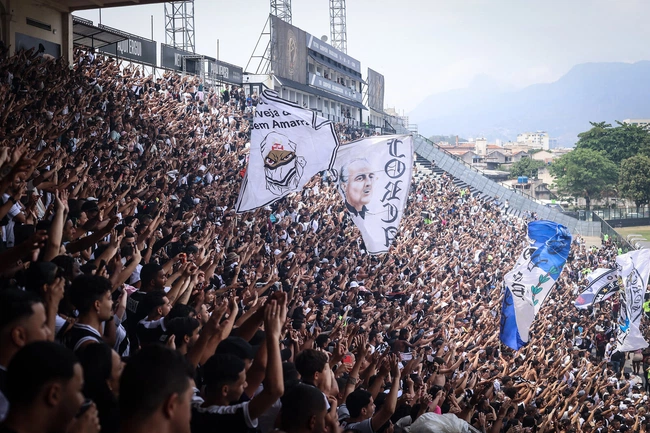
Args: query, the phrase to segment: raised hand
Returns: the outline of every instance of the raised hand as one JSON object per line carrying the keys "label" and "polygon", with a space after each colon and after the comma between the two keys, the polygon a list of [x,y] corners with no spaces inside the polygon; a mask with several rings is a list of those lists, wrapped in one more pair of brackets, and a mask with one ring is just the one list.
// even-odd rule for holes
{"label": "raised hand", "polygon": [[169,348],[173,350],[176,350],[175,339],[175,334],[174,336],[173,334],[169,336],[165,345]]}
{"label": "raised hand", "polygon": [[399,362],[399,358],[395,355],[391,355],[389,360],[390,364],[390,368],[391,374],[393,378],[401,376],[400,375]]}
{"label": "raised hand", "polygon": [[64,296],[65,279],[62,277],[57,277],[52,284],[45,285],[45,295],[46,301],[48,305],[58,305],[61,300]]}
{"label": "raised hand", "polygon": [[101,428],[98,415],[98,411],[95,403],[91,403],[91,405],[86,411],[83,415],[77,417],[69,426],[67,432],[70,433],[99,433]]}
{"label": "raised hand", "polygon": [[356,343],[356,353],[357,357],[361,358],[365,358],[368,352],[368,345],[367,343],[368,339],[366,335],[361,336],[355,337]]}
{"label": "raised hand", "polygon": [[279,339],[281,333],[283,322],[280,321],[280,307],[276,300],[271,300],[267,305],[265,309],[264,316],[264,320],[265,332],[275,338]]}

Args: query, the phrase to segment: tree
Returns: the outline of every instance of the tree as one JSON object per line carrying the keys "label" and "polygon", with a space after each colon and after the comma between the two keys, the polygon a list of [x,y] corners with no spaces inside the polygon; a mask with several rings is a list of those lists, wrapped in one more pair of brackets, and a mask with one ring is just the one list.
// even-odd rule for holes
{"label": "tree", "polygon": [[589,149],[603,152],[606,157],[618,165],[623,160],[638,154],[642,154],[650,156],[650,131],[644,127],[625,123],[617,122],[618,126],[614,127],[610,124],[603,122],[590,122],[592,126],[591,130],[578,134],[579,139],[576,145],[576,149]]}
{"label": "tree", "polygon": [[617,179],[617,166],[600,152],[590,149],[582,148],[571,151],[552,163],[550,167],[550,172],[555,178],[555,183],[560,193],[585,198],[587,210],[589,210],[591,199],[599,198],[603,192],[615,186]]}
{"label": "tree", "polygon": [[635,202],[637,209],[646,204],[650,203],[650,158],[642,155],[637,155],[626,159],[621,162],[619,178],[619,192],[622,196]]}
{"label": "tree", "polygon": [[534,160],[531,158],[523,158],[515,163],[510,167],[510,178],[516,178],[520,176],[526,176],[532,178],[537,178],[538,170],[545,165],[543,161]]}

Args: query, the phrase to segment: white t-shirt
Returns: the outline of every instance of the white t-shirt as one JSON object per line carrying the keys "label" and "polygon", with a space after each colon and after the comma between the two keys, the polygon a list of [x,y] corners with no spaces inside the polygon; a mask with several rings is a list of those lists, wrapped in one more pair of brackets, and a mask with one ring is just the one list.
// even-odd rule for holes
{"label": "white t-shirt", "polygon": [[371,421],[372,417],[367,419],[359,422],[350,423],[344,422],[340,424],[343,429],[356,430],[361,433],[375,433],[372,427]]}
{"label": "white t-shirt", "polygon": [[[13,220],[15,216],[16,216],[22,212],[22,208],[19,202],[15,202],[7,214],[9,220],[8,224],[4,227],[4,231],[3,235],[8,248],[13,247],[15,242],[14,230],[15,224]],[[6,203],[10,198],[9,194],[3,194],[3,202]]]}

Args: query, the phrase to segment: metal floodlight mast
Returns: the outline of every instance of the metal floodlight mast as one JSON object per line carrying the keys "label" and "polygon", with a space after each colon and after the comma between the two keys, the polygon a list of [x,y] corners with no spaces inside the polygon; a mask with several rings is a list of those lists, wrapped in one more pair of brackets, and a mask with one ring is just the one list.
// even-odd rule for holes
{"label": "metal floodlight mast", "polygon": [[346,0],[330,0],[330,37],[332,46],[347,54],[347,38],[346,15]]}
{"label": "metal floodlight mast", "polygon": [[190,52],[195,53],[195,37],[194,14],[194,0],[188,0],[186,1],[178,1],[168,2],[164,3],[165,19],[166,44]]}
{"label": "metal floodlight mast", "polygon": [[284,21],[290,24],[292,24],[291,0],[270,0],[270,11],[271,15],[275,16]]}
{"label": "metal floodlight mast", "polygon": [[[245,68],[248,72],[251,65],[256,74],[268,74],[271,70],[271,49],[272,45],[271,36],[271,19],[269,17],[262,32],[259,37],[252,54]],[[274,16],[292,25],[291,0],[270,0],[270,15]]]}
{"label": "metal floodlight mast", "polygon": [[252,54],[244,70],[247,71],[255,71],[255,74],[268,74],[271,70],[271,20],[270,16],[267,20],[263,30],[259,37]]}

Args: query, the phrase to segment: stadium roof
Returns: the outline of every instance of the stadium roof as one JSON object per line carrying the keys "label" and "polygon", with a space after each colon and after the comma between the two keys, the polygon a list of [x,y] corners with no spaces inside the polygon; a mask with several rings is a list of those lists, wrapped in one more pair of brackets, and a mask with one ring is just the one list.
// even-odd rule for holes
{"label": "stadium roof", "polygon": [[318,88],[302,84],[288,79],[282,78],[275,78],[281,85],[289,87],[298,90],[302,91],[309,94],[309,93],[343,103],[343,104],[365,110],[369,109],[360,102],[344,98],[339,96],[325,91]]}
{"label": "stadium roof", "polygon": [[43,4],[54,8],[62,12],[72,12],[78,10],[117,7],[165,3],[164,1],[158,0],[43,0]]}
{"label": "stadium roof", "polygon": [[73,16],[73,40],[74,44],[90,48],[100,48],[128,39],[128,36],[116,30],[94,26],[91,21],[86,20],[82,18]]}

